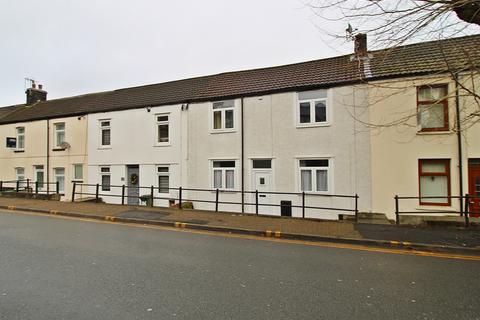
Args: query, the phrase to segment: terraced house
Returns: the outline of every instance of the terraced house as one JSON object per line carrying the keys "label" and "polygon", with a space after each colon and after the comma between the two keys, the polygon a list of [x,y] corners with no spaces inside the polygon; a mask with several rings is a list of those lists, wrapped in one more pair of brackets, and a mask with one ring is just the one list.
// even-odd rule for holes
{"label": "terraced house", "polygon": [[[430,201],[417,200],[402,204],[405,210],[421,213],[459,211],[460,202],[447,197],[465,193],[480,194],[479,162],[480,157],[478,93],[478,63],[480,59],[480,35],[415,44],[385,50],[367,51],[365,35],[357,35],[354,54],[283,66],[227,73],[47,101],[42,95],[40,101],[0,109],[0,137],[16,137],[16,148],[2,147],[0,178],[5,180],[23,178],[40,179],[39,170],[51,181],[61,181],[62,167],[65,195],[68,200],[72,180],[81,180],[93,185],[99,183],[103,201],[121,203],[121,192],[127,193],[128,204],[137,204],[140,196],[154,192],[155,205],[166,206],[180,197],[192,201],[195,208],[213,210],[217,196],[224,202],[219,209],[227,211],[300,216],[335,219],[342,213],[334,208],[353,208],[356,199],[342,195],[358,195],[359,211],[394,214],[394,195],[430,196],[446,196]],[[85,187],[91,194],[96,187]]]}

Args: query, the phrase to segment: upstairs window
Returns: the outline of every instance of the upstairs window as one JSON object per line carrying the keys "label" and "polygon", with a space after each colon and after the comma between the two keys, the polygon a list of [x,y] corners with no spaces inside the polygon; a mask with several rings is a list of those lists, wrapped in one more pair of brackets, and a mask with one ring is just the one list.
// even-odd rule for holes
{"label": "upstairs window", "polygon": [[235,165],[236,167],[235,161],[213,161],[213,188],[218,189],[235,189]]}
{"label": "upstairs window", "polygon": [[165,144],[169,143],[169,116],[168,114],[165,114],[161,115],[156,115],[157,136],[157,144]]}
{"label": "upstairs window", "polygon": [[100,123],[100,143],[101,147],[107,147],[111,146],[111,124],[110,120],[101,120]]}
{"label": "upstairs window", "polygon": [[[438,205],[447,206],[451,204],[450,195],[450,160],[446,159],[421,159],[419,162],[419,177],[420,205]],[[445,198],[434,198],[424,199],[421,197],[442,197],[445,196]]]}
{"label": "upstairs window", "polygon": [[319,90],[315,91],[298,92],[298,102],[297,111],[298,117],[297,121],[299,125],[304,126],[320,124],[327,124],[329,120],[328,118],[327,97],[327,90]]}
{"label": "upstairs window", "polygon": [[330,191],[329,181],[329,177],[330,163],[329,159],[311,159],[307,160],[299,160],[301,191],[310,192],[326,192]]}
{"label": "upstairs window", "polygon": [[55,124],[54,125],[54,139],[55,147],[60,148],[62,147],[62,145],[65,141],[65,123],[57,123]]}
{"label": "upstairs window", "polygon": [[101,182],[101,190],[104,191],[110,191],[111,189],[111,182],[110,167],[102,167],[100,168]]}
{"label": "upstairs window", "polygon": [[168,166],[158,166],[157,169],[158,181],[159,189],[159,193],[169,193],[170,187],[169,181],[170,175]]}
{"label": "upstairs window", "polygon": [[421,131],[425,132],[434,131],[449,131],[448,98],[448,85],[437,85],[435,86],[423,86],[418,88],[417,93],[417,106],[418,122],[421,127]]}
{"label": "upstairs window", "polygon": [[16,130],[16,135],[17,143],[16,148],[19,150],[24,150],[25,148],[25,127],[17,127]]}
{"label": "upstairs window", "polygon": [[235,100],[227,100],[225,101],[213,102],[213,130],[216,131],[229,130],[233,130],[235,126],[234,115],[235,111],[234,106]]}

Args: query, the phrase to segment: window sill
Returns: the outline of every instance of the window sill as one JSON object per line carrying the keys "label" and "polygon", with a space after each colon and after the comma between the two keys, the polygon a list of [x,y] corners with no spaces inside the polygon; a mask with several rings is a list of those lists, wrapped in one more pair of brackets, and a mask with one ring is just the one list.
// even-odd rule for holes
{"label": "window sill", "polygon": [[110,146],[100,146],[99,145],[98,150],[108,150],[113,148]]}
{"label": "window sill", "polygon": [[64,151],[67,149],[63,148],[55,148],[51,150],[54,152],[60,151]]}
{"label": "window sill", "polygon": [[449,130],[444,130],[446,131],[417,131],[417,135],[447,135],[454,134],[454,132]]}
{"label": "window sill", "polygon": [[168,147],[172,145],[171,143],[157,143],[159,144],[154,144],[153,147]]}
{"label": "window sill", "polygon": [[445,214],[452,213],[458,214],[458,210],[454,209],[451,205],[437,205],[439,206],[433,205],[422,205],[418,206],[418,204],[415,208],[415,210],[419,211],[419,213],[421,213],[439,212],[439,211],[447,213]]}
{"label": "window sill", "polygon": [[211,130],[210,133],[213,134],[229,133],[233,133],[237,131],[236,129],[213,129],[215,130]]}
{"label": "window sill", "polygon": [[26,151],[22,149],[18,150],[15,150],[12,152],[17,153],[23,153]]}
{"label": "window sill", "polygon": [[[329,196],[333,196],[332,192],[328,192],[327,190],[327,192],[311,191],[305,191],[305,193],[307,196],[310,195],[316,195]],[[304,191],[299,191],[299,193],[301,193]]]}
{"label": "window sill", "polygon": [[325,127],[331,126],[331,122],[326,122],[324,123],[313,123],[303,124],[297,123],[296,128],[300,129],[303,128],[323,127]]}

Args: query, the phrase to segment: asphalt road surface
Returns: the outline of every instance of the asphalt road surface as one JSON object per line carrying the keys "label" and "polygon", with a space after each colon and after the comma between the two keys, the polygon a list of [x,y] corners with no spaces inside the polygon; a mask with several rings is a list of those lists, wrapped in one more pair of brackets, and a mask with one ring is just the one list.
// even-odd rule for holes
{"label": "asphalt road surface", "polygon": [[381,253],[207,235],[93,222],[0,212],[0,319],[289,319],[480,319],[480,262],[450,259]]}

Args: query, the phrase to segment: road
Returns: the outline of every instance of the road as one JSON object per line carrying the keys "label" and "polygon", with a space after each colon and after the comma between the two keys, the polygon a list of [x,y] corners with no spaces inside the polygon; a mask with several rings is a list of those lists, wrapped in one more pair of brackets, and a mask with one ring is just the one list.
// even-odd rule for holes
{"label": "road", "polygon": [[480,262],[452,259],[383,253],[228,237],[224,237],[155,228],[147,228],[5,212],[0,212],[0,319],[291,319],[480,319]]}

